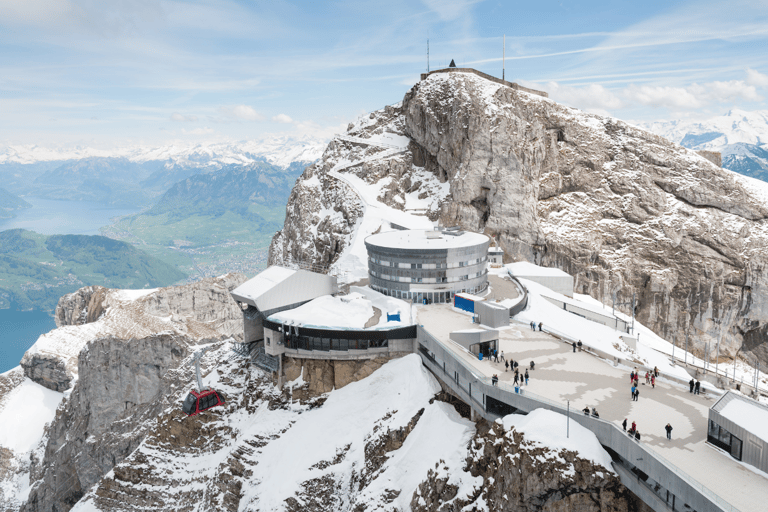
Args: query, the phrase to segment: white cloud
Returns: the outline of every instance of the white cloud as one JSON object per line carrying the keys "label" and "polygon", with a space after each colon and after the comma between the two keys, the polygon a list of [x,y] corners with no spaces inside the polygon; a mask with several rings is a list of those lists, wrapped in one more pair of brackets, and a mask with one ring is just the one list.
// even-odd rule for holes
{"label": "white cloud", "polygon": [[691,92],[685,88],[680,87],[662,86],[637,86],[633,84],[625,88],[624,95],[629,102],[654,107],[664,107],[676,109],[694,109],[702,107],[702,102]]}
{"label": "white cloud", "polygon": [[219,108],[219,112],[227,118],[248,121],[257,121],[264,120],[264,116],[258,112],[253,107],[246,105],[239,105],[235,106],[223,106]]}
{"label": "white cloud", "polygon": [[556,101],[577,107],[584,110],[605,112],[607,110],[622,108],[624,105],[622,100],[613,93],[601,85],[597,84],[592,84],[582,87],[575,87],[559,84],[556,82],[550,82],[544,85],[531,84],[530,87],[535,88],[542,88],[549,93],[550,97]]}
{"label": "white cloud", "polygon": [[170,117],[171,120],[177,122],[194,122],[199,121],[197,117],[193,115],[184,115],[175,111]]}
{"label": "white cloud", "polygon": [[750,68],[746,70],[747,75],[746,82],[751,85],[758,87],[763,88],[768,86],[768,75],[766,75]]}
{"label": "white cloud", "polygon": [[293,123],[293,119],[287,115],[282,113],[272,117],[272,121],[279,123],[288,124],[289,124]]}
{"label": "white cloud", "polygon": [[202,128],[198,128],[191,130],[182,129],[182,133],[186,135],[206,135],[214,133],[214,130],[210,128],[206,127],[200,127]]}

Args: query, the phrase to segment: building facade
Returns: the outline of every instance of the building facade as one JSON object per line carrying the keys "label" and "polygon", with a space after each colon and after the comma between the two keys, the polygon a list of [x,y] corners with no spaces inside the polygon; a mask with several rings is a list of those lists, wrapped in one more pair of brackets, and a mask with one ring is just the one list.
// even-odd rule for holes
{"label": "building facade", "polygon": [[436,231],[414,230],[395,231],[371,235],[365,239],[368,256],[370,287],[385,295],[415,302],[451,302],[455,293],[464,292],[475,294],[483,291],[488,287],[487,273],[489,238],[485,235],[452,229]]}

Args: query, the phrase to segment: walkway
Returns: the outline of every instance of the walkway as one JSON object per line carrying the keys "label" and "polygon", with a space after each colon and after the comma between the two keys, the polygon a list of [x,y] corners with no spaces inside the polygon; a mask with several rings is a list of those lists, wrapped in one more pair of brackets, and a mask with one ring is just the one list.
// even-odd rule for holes
{"label": "walkway", "polygon": [[[686,387],[660,379],[655,389],[641,383],[639,401],[633,402],[630,398],[629,368],[616,367],[586,352],[573,353],[570,346],[545,333],[533,332],[526,326],[514,325],[501,331],[500,348],[508,358],[513,357],[525,368],[532,359],[536,365],[526,390],[562,404],[570,400],[571,410],[578,415],[585,406],[596,407],[602,418],[618,424],[626,417],[629,423],[636,421],[644,443],[743,512],[766,510],[768,501],[768,480],[712,446],[705,443],[709,408],[717,397],[690,395]],[[448,305],[419,306],[419,321],[433,336],[446,342],[451,331],[473,327],[470,316],[458,312]],[[458,358],[473,366],[478,373],[489,377],[497,373],[501,380],[511,382],[514,374],[504,371],[504,365],[478,360],[451,341],[446,344]],[[672,440],[667,442],[664,427],[669,422],[673,427]]]}

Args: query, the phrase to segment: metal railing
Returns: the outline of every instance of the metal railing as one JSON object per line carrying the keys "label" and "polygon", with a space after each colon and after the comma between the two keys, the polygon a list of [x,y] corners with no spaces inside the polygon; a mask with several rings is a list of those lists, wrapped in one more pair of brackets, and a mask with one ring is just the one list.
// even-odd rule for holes
{"label": "metal railing", "polygon": [[418,351],[432,372],[440,376],[443,381],[466,400],[477,411],[488,420],[494,420],[500,416],[487,412],[485,396],[501,396],[505,404],[527,413],[537,408],[545,408],[568,416],[573,420],[595,433],[600,442],[629,461],[643,461],[638,468],[642,471],[653,476],[660,468],[653,469],[655,464],[660,466],[677,477],[678,481],[670,484],[679,492],[679,499],[688,491],[693,491],[699,494],[705,502],[711,503],[714,507],[694,508],[699,512],[714,510],[725,512],[739,512],[739,510],[672,463],[650,447],[631,438],[617,425],[607,420],[585,415],[577,410],[570,414],[566,406],[559,402],[532,393],[523,387],[516,388],[500,381],[494,386],[491,379],[464,361],[447,346],[419,325],[417,342],[422,348]]}

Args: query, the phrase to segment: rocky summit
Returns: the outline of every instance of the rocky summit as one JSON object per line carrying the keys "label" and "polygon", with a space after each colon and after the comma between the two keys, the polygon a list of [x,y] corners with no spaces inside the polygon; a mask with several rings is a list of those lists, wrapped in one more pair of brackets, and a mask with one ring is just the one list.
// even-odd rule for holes
{"label": "rocky summit", "polygon": [[[695,152],[613,118],[589,114],[467,72],[432,73],[411,88],[400,103],[370,114],[349,126],[346,134],[331,141],[321,160],[306,169],[297,182],[288,202],[284,229],[275,236],[270,247],[270,261],[307,261],[336,268],[364,278],[366,265],[360,245],[364,236],[400,223],[376,212],[400,211],[412,220],[411,229],[430,221],[493,235],[505,251],[507,261],[523,260],[560,268],[575,276],[576,290],[605,302],[629,302],[635,294],[637,319],[666,339],[682,344],[688,335],[691,349],[703,357],[707,343],[714,360],[714,346],[720,342],[720,354],[768,360],[768,263],[764,250],[768,245],[768,193],[764,183],[722,169]],[[372,193],[362,196],[349,187],[352,180]],[[400,141],[400,150],[381,143],[383,139]]]}

